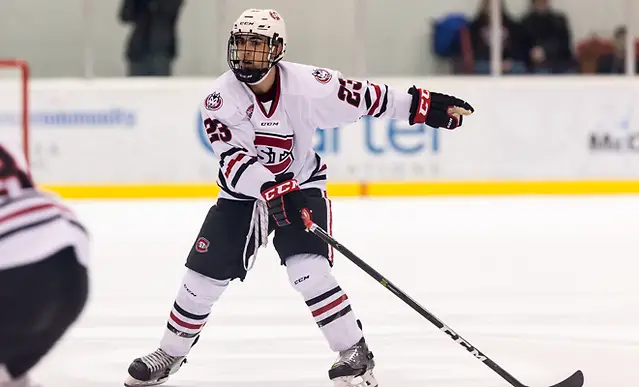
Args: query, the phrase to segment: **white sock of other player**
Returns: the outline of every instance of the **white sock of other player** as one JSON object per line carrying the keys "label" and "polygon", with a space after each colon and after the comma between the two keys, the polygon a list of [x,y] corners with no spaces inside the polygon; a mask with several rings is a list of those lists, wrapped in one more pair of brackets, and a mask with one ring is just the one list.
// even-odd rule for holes
{"label": "white sock of other player", "polygon": [[166,330],[159,347],[170,356],[186,356],[190,350],[197,336],[203,328],[207,321],[213,304],[217,301],[229,284],[229,280],[222,281],[206,277],[187,268],[187,270],[167,322]]}
{"label": "white sock of other player", "polygon": [[0,365],[0,387],[37,387],[36,385],[32,384],[30,380],[27,375],[23,375],[17,379],[12,379],[10,375],[4,366]]}
{"label": "white sock of other player", "polygon": [[0,363],[0,387],[16,387],[27,386],[27,378],[23,377],[18,379],[13,379],[6,366]]}
{"label": "white sock of other player", "polygon": [[286,265],[290,281],[293,287],[301,293],[315,320],[325,337],[331,349],[336,352],[346,351],[362,338],[363,334],[357,323],[357,319],[351,308],[350,302],[346,294],[341,288],[331,273],[331,268],[327,259],[319,255],[302,254],[287,258]]}
{"label": "white sock of other player", "polygon": [[11,376],[5,365],[1,364],[0,365],[0,386],[3,386],[3,383],[7,383],[11,380],[12,380]]}

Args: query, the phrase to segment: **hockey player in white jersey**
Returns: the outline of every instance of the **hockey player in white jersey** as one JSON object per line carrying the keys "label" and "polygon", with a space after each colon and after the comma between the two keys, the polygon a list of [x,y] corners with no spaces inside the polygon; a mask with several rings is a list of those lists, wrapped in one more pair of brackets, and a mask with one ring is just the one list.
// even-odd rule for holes
{"label": "hockey player in white jersey", "polygon": [[81,313],[86,302],[88,291],[87,267],[89,239],[84,227],[60,199],[37,188],[29,175],[24,155],[7,144],[0,142],[0,314],[0,387],[29,387],[28,373],[53,347]]}
{"label": "hockey player in white jersey", "polygon": [[283,61],[287,42],[284,21],[276,11],[251,9],[244,12],[234,24],[229,38],[227,57],[230,70],[219,77],[201,103],[201,115],[212,149],[219,158],[218,184],[221,190],[218,200],[207,215],[187,259],[187,269],[168,318],[165,332],[158,349],[148,355],[133,360],[128,370],[125,386],[145,386],[163,383],[181,367],[209,317],[212,307],[234,278],[243,281],[255,258],[259,247],[265,245],[269,233],[274,232],[274,245],[287,272],[292,287],[298,291],[327,342],[329,348],[337,353],[337,359],[328,372],[336,387],[356,386],[376,387],[373,355],[365,341],[362,328],[348,297],[331,272],[333,253],[326,244],[304,229],[300,213],[303,208],[310,210],[314,222],[330,232],[332,227],[330,202],[326,193],[327,166],[313,149],[312,141],[315,128],[330,128],[354,122],[365,115],[395,119],[449,129],[460,127],[464,115],[474,111],[467,101],[415,87],[402,91],[368,81],[347,79],[337,71]]}

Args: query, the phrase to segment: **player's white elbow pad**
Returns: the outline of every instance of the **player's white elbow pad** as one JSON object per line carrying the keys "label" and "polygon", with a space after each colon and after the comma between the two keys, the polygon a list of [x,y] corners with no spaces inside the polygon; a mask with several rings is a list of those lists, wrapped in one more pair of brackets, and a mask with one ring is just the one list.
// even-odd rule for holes
{"label": "player's white elbow pad", "polygon": [[337,286],[336,281],[332,275],[330,265],[326,257],[312,254],[300,254],[291,257],[286,260],[286,264],[290,282],[293,287],[306,297],[313,297]]}

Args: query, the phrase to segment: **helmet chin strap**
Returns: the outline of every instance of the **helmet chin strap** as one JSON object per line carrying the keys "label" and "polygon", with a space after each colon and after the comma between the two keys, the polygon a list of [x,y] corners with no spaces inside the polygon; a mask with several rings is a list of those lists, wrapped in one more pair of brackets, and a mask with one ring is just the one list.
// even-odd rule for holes
{"label": "helmet chin strap", "polygon": [[269,74],[274,70],[275,65],[273,65],[258,81],[250,83],[248,82],[245,83],[248,85],[249,85],[253,86],[258,84],[262,82],[268,75]]}

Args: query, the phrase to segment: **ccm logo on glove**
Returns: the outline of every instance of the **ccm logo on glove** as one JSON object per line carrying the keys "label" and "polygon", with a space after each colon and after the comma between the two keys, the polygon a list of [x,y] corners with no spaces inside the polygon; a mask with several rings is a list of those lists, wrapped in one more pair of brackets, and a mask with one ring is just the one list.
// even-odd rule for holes
{"label": "ccm logo on glove", "polygon": [[431,98],[429,90],[420,90],[420,98],[418,107],[419,108],[415,116],[415,121],[420,122],[426,122],[426,118],[430,107],[430,102]]}
{"label": "ccm logo on glove", "polygon": [[287,193],[294,191],[299,190],[299,186],[297,180],[291,179],[293,180],[288,180],[276,185],[269,188],[262,192],[262,194],[265,200],[269,201],[273,199],[281,196]]}
{"label": "ccm logo on glove", "polygon": [[306,200],[304,191],[300,189],[298,182],[293,177],[293,173],[287,173],[282,175],[277,176],[276,181],[271,181],[263,184],[261,188],[261,193],[267,204],[269,215],[274,220],[277,227],[284,227],[290,225],[299,226],[303,226],[303,221],[301,215],[302,209],[306,207]]}

